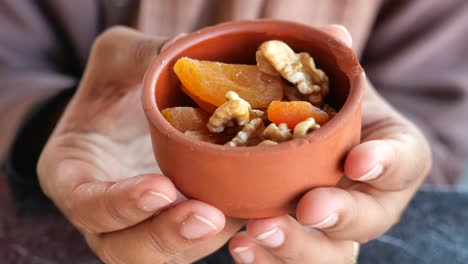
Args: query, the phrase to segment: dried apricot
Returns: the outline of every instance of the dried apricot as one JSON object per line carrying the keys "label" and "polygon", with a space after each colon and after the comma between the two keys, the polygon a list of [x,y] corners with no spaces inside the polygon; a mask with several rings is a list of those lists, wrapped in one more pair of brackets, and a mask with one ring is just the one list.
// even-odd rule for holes
{"label": "dried apricot", "polygon": [[167,108],[161,111],[163,116],[171,125],[177,129],[182,132],[189,131],[198,131],[207,130],[206,125],[210,116],[209,114],[200,109],[191,107],[173,107],[171,108]]}
{"label": "dried apricot", "polygon": [[[207,129],[194,131],[187,130],[184,134],[190,138],[195,139],[193,140],[198,140],[211,143],[223,145],[231,140],[240,131],[240,127],[229,127],[222,133],[210,133]],[[250,139],[248,143],[252,142],[251,141]]]}
{"label": "dried apricot", "polygon": [[276,124],[286,123],[289,128],[293,128],[299,123],[312,116],[318,124],[322,125],[326,123],[330,118],[330,117],[327,113],[307,102],[303,101],[295,101],[287,102],[277,101],[273,101],[268,108],[268,119]]}
{"label": "dried apricot", "polygon": [[251,104],[252,108],[267,108],[272,101],[277,100],[281,100],[283,96],[283,87],[287,84],[278,76],[273,76],[262,72],[254,65],[227,64],[218,62],[204,61],[197,60],[184,57],[178,60],[174,66],[174,71],[184,86],[188,95],[196,102],[202,101],[208,104],[218,107],[226,101],[225,94],[229,91],[234,91],[242,98]]}
{"label": "dried apricot", "polygon": [[205,130],[194,131],[187,130],[184,134],[190,138],[196,140],[198,140],[215,144],[220,144],[217,142],[220,142],[219,138],[219,134],[211,134],[209,131]]}
{"label": "dried apricot", "polygon": [[209,113],[214,113],[214,112],[217,108],[217,107],[209,103],[203,101],[198,97],[192,94],[182,85],[181,86],[181,90],[191,98],[200,108]]}

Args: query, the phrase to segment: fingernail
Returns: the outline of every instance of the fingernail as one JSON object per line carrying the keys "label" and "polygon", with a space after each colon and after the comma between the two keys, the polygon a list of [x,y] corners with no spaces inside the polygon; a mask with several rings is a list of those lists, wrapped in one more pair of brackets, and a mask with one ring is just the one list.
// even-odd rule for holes
{"label": "fingernail", "polygon": [[335,225],[338,221],[338,213],[334,212],[336,213],[333,213],[323,220],[316,224],[311,225],[309,226],[318,229],[322,229],[331,227]]}
{"label": "fingernail", "polygon": [[181,224],[180,234],[187,239],[197,239],[202,237],[214,231],[216,231],[219,229],[212,222],[205,218],[201,216],[196,214],[191,214],[193,215],[188,216],[186,220]]}
{"label": "fingernail", "polygon": [[174,202],[172,199],[171,199],[166,195],[162,193],[153,191],[148,191],[143,194],[139,200],[137,205],[142,211],[149,212],[154,212]]}
{"label": "fingernail", "polygon": [[256,237],[256,239],[260,241],[267,246],[272,248],[276,248],[280,246],[284,243],[285,239],[285,234],[280,228],[276,227],[272,229],[261,234]]}
{"label": "fingernail", "polygon": [[240,261],[242,263],[249,264],[254,262],[255,258],[255,256],[252,250],[247,246],[243,246],[235,248],[232,250],[235,255],[236,260]]}
{"label": "fingernail", "polygon": [[341,29],[345,34],[348,40],[347,44],[350,46],[352,46],[352,41],[353,43],[352,37],[350,33],[346,27],[342,25],[338,24],[334,24],[331,26],[334,26]]}
{"label": "fingernail", "polygon": [[383,167],[382,164],[378,163],[368,172],[362,176],[357,179],[359,181],[368,181],[373,180],[380,176],[381,175],[383,171]]}

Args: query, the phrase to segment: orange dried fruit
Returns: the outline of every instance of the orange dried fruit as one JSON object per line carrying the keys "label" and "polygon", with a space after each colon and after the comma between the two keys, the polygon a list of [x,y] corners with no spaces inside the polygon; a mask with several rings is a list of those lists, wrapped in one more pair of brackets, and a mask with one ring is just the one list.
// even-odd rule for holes
{"label": "orange dried fruit", "polygon": [[312,116],[318,124],[322,125],[326,123],[330,118],[330,117],[327,113],[307,102],[303,101],[295,101],[287,102],[277,101],[273,101],[268,108],[268,119],[278,125],[282,123],[286,123],[290,129],[294,128],[297,124],[306,119]]}
{"label": "orange dried fruit", "polygon": [[189,130],[185,131],[185,135],[195,140],[198,140],[211,143],[223,145],[232,139],[239,132],[241,128],[239,127],[229,127],[222,133],[210,133],[207,129],[194,131]]}
{"label": "orange dried fruit", "polygon": [[200,109],[191,107],[173,107],[171,108],[167,108],[161,111],[164,118],[174,127],[178,130],[182,132],[189,131],[198,131],[207,130],[206,125],[210,116],[204,111]]}
{"label": "orange dried fruit", "polygon": [[198,97],[190,93],[184,86],[185,85],[181,85],[181,90],[191,98],[200,108],[209,113],[214,113],[214,112],[217,108],[217,107],[209,103],[203,101]]}
{"label": "orange dried fruit", "polygon": [[226,101],[225,94],[229,91],[234,91],[242,98],[251,104],[252,108],[267,108],[270,103],[275,100],[281,100],[283,96],[283,87],[287,84],[278,76],[274,76],[261,72],[256,65],[227,64],[218,62],[204,61],[183,57],[177,61],[174,67],[174,71],[185,88],[188,95],[196,102],[202,101],[218,107]]}
{"label": "orange dried fruit", "polygon": [[164,118],[174,127],[190,138],[212,143],[219,144],[224,144],[232,139],[242,128],[240,127],[227,127],[223,133],[210,133],[207,128],[206,125],[209,119],[210,115],[201,109],[190,107],[173,107],[171,108],[167,108],[161,111]]}
{"label": "orange dried fruit", "polygon": [[200,130],[194,131],[187,130],[184,134],[190,138],[196,140],[198,140],[215,144],[218,144],[218,142],[223,141],[219,139],[219,134],[214,134],[210,133],[208,130]]}

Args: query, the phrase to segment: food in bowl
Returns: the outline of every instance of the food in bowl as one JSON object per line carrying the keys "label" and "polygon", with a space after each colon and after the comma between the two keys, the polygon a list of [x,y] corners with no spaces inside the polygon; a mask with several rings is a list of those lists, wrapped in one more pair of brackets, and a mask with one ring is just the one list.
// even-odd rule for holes
{"label": "food in bowl", "polygon": [[[187,197],[205,202],[219,209],[227,216],[242,218],[261,218],[278,216],[293,212],[297,202],[304,193],[315,187],[336,185],[343,176],[343,159],[352,147],[357,145],[360,139],[362,98],[365,86],[365,75],[354,52],[336,37],[311,26],[288,21],[270,20],[249,20],[225,23],[202,29],[180,39],[161,53],[150,66],[143,82],[142,104],[148,121],[155,159],[162,173],[167,176],[181,193]],[[193,139],[177,130],[163,115],[163,110],[175,107],[203,108],[204,117],[199,115],[189,129],[204,123],[197,120],[210,117],[218,106],[212,102],[197,101],[184,93],[181,81],[174,71],[174,66],[180,58],[186,57],[203,61],[222,62],[232,64],[249,64],[254,67],[256,63],[255,55],[260,45],[268,40],[281,40],[297,51],[309,53],[329,78],[330,90],[325,102],[340,111],[317,130],[302,137],[284,142],[271,147],[231,147],[223,145],[237,135],[236,126],[226,127],[223,133],[200,133],[195,128],[193,134],[212,140],[215,144]],[[249,101],[242,92],[233,90],[244,100]],[[219,97],[225,102],[225,94],[229,91],[224,91]],[[283,92],[277,101],[287,96]],[[269,106],[262,106],[266,114]],[[260,108],[250,102],[254,109]],[[184,111],[179,111],[178,115],[183,115]]]}
{"label": "food in bowl", "polygon": [[229,64],[218,62],[197,60],[185,57],[178,59],[174,66],[174,70],[182,84],[181,88],[200,108],[178,107],[166,108],[161,112],[169,123],[190,138],[216,144],[222,144],[233,147],[250,146],[270,146],[304,136],[318,129],[334,116],[337,112],[326,101],[330,89],[329,78],[325,72],[316,67],[314,59],[306,52],[296,53],[285,42],[277,40],[270,40],[262,43],[255,54],[257,65]]}

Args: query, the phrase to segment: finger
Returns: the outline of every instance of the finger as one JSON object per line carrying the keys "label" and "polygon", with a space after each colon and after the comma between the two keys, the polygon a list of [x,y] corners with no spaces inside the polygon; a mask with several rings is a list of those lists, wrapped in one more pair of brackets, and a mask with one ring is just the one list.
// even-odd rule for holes
{"label": "finger", "polygon": [[368,82],[367,92],[369,96],[364,100],[362,139],[363,143],[353,148],[346,157],[344,169],[345,175],[352,180],[357,181],[365,182],[381,190],[396,191],[406,188],[415,182],[421,182],[427,174],[431,165],[431,153],[429,145],[420,131],[412,124],[399,114],[380,98],[373,88],[372,84]]}
{"label": "finger", "polygon": [[230,238],[240,230],[246,224],[246,220],[227,217],[224,229],[214,236],[207,239],[200,240],[197,245],[192,247],[183,252],[184,258],[187,262],[191,262],[199,259],[212,253],[217,250],[222,246],[226,244]]}
{"label": "finger", "polygon": [[247,226],[247,234],[253,239],[281,263],[295,264],[304,263],[350,263],[353,250],[353,246],[351,242],[347,241],[334,241],[330,240],[318,230],[305,228],[289,215],[266,219],[252,220]]}
{"label": "finger", "polygon": [[90,58],[85,74],[86,79],[91,82],[95,82],[104,81],[108,83],[113,81],[117,82],[126,82],[126,84],[136,84],[140,83],[147,69],[158,54],[162,44],[167,40],[167,37],[154,37],[129,28],[119,26],[108,29],[97,38],[92,47]]}
{"label": "finger", "polygon": [[258,264],[282,264],[279,260],[259,245],[254,242],[245,232],[240,232],[234,236],[231,240],[229,244],[229,249],[232,256],[236,263],[241,264],[249,264],[253,263]]}
{"label": "finger", "polygon": [[[131,228],[110,233],[103,234],[99,236],[88,236],[87,239],[91,247],[100,258],[106,263],[168,263],[174,258],[192,247],[205,241],[210,238],[219,240],[220,244],[216,246],[220,247],[222,242],[227,239],[229,234],[221,232],[225,225],[225,218],[221,211],[207,204],[194,200],[188,200],[169,208],[153,218]],[[200,257],[210,252],[200,252]],[[213,237],[219,233],[220,237]],[[201,250],[213,250],[210,248]]]}
{"label": "finger", "polygon": [[169,47],[175,43],[178,40],[182,38],[183,38],[189,34],[186,33],[181,33],[174,37],[166,40],[161,46],[159,54],[160,53],[164,51]]}
{"label": "finger", "polygon": [[363,243],[375,238],[387,231],[392,226],[398,221],[401,213],[410,199],[413,192],[384,192],[374,189],[367,185],[363,184],[349,190],[344,190],[337,188],[327,187],[317,188],[310,191],[304,195],[297,205],[296,216],[299,222],[303,225],[322,230],[332,239],[351,240]]}
{"label": "finger", "polygon": [[320,29],[336,37],[342,41],[346,46],[351,47],[352,47],[352,38],[350,33],[347,29],[347,28],[342,25],[335,24],[333,25],[329,25],[320,27]]}
{"label": "finger", "polygon": [[92,233],[97,233],[108,232],[123,229],[143,221],[176,201],[177,197],[177,192],[170,180],[166,177],[159,175],[144,175],[115,182],[89,182],[78,185],[70,194],[64,211],[70,221],[74,224],[81,230]]}
{"label": "finger", "polygon": [[[399,134],[402,132],[398,132],[391,135],[392,138],[368,141],[361,144],[352,149],[346,158],[344,170],[346,176],[351,179],[357,181],[365,182],[381,190],[394,191],[402,190],[406,188],[416,181],[420,181],[427,173],[429,169],[428,162],[422,162],[430,155],[428,150],[424,151],[424,145],[418,145],[416,136],[413,136],[408,133],[404,134]],[[387,130],[392,128],[388,125]],[[404,127],[399,130],[403,131]]]}

